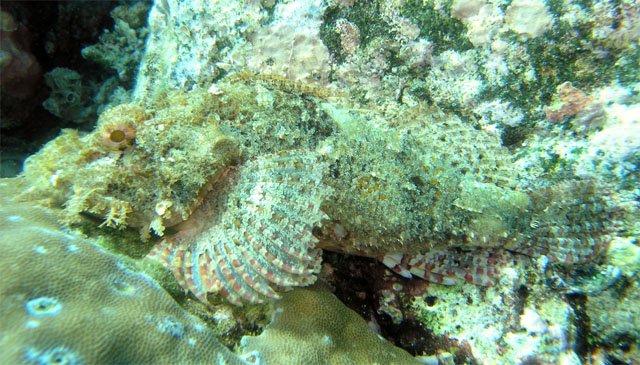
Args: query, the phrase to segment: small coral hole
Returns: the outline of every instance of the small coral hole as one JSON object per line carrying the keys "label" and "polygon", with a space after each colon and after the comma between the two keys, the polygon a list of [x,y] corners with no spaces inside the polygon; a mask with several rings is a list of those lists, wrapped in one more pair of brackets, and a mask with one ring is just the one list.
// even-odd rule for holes
{"label": "small coral hole", "polygon": [[104,145],[110,149],[116,150],[120,150],[125,148],[131,144],[135,137],[135,130],[132,126],[128,125],[117,125],[106,129],[102,134],[102,141]]}

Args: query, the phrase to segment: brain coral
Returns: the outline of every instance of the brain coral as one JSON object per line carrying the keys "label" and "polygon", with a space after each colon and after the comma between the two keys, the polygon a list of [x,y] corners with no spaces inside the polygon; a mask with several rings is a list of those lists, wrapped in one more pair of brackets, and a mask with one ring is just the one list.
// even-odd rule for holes
{"label": "brain coral", "polygon": [[260,336],[243,338],[240,349],[244,358],[250,363],[285,364],[418,364],[420,363],[406,352],[394,346],[375,333],[359,315],[345,306],[326,289],[319,285],[313,287],[302,288],[283,294],[283,299],[277,303],[278,308],[272,322]]}
{"label": "brain coral", "polygon": [[98,363],[243,363],[221,345],[201,321],[183,311],[172,298],[148,277],[131,270],[133,266],[79,236],[60,230],[53,211],[23,203],[10,202],[12,181],[4,180],[0,182],[2,206],[0,210],[0,229],[2,236],[0,243],[0,269],[2,273],[0,284],[0,358],[6,363],[63,364]]}

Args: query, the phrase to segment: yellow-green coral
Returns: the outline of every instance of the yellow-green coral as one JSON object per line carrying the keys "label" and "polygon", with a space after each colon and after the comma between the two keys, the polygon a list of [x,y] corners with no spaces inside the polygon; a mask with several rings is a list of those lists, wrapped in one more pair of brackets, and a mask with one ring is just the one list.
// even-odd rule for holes
{"label": "yellow-green coral", "polygon": [[406,352],[394,346],[375,333],[359,315],[345,306],[325,288],[317,285],[310,288],[299,288],[283,295],[283,299],[276,304],[278,308],[272,322],[259,337],[243,337],[241,348],[242,355],[248,362],[282,364],[417,364],[420,363]]}

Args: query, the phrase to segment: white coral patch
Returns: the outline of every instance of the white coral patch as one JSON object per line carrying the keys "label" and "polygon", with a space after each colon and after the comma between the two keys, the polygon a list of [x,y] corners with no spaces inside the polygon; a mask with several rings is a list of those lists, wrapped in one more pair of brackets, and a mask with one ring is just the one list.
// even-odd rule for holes
{"label": "white coral patch", "polygon": [[552,16],[543,0],[514,0],[505,12],[505,21],[510,29],[520,34],[524,34],[532,38],[538,37],[551,27],[554,21]]}

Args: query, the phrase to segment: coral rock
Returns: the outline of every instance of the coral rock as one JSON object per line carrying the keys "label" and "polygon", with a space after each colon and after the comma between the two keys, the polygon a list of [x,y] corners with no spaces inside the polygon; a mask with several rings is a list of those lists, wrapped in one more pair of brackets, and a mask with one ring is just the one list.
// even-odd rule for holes
{"label": "coral rock", "polygon": [[244,337],[241,343],[242,357],[251,362],[265,363],[310,364],[416,364],[420,363],[406,352],[396,347],[376,334],[360,316],[345,306],[326,289],[316,285],[310,288],[299,288],[283,295],[283,299],[278,304],[278,309],[272,322],[259,337]]}

